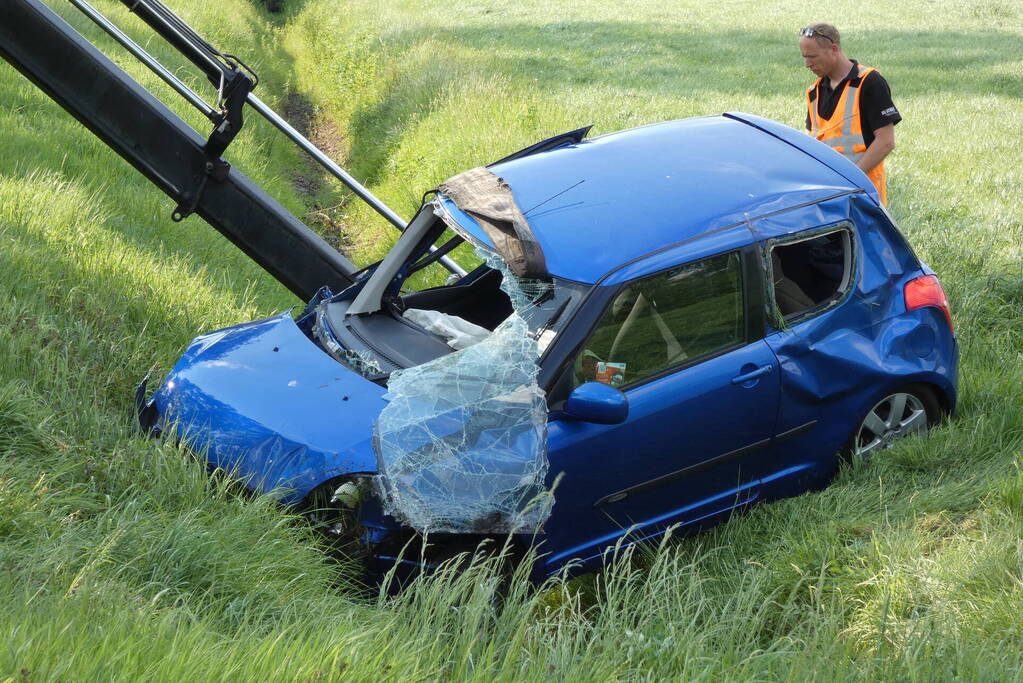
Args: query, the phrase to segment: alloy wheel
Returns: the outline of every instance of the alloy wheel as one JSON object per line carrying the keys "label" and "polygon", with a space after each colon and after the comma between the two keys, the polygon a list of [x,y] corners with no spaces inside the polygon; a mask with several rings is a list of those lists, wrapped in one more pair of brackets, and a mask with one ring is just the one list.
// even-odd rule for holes
{"label": "alloy wheel", "polygon": [[926,430],[931,420],[923,401],[916,394],[905,392],[897,392],[883,398],[868,412],[856,433],[853,449],[854,456],[866,456],[876,451],[890,447],[895,440],[908,434]]}

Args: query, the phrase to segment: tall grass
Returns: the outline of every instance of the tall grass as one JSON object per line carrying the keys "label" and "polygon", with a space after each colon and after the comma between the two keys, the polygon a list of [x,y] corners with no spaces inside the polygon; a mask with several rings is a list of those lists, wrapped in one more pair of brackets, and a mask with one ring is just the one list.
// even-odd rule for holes
{"label": "tall grass", "polygon": [[[796,28],[816,20],[834,20],[845,31],[848,52],[886,74],[904,117],[890,164],[892,211],[921,256],[938,271],[951,299],[963,354],[960,411],[951,424],[842,471],[829,489],[756,509],[709,533],[621,553],[602,574],[529,591],[520,577],[504,592],[493,559],[423,580],[396,598],[364,598],[352,564],[326,556],[305,524],[264,497],[245,499],[174,444],[142,441],[131,432],[133,384],[151,368],[164,373],[195,333],[270,314],[297,302],[199,219],[172,224],[170,203],[9,67],[0,68],[0,629],[0,678],[37,680],[630,679],[1011,679],[1023,664],[1023,363],[1023,212],[1018,208],[1023,120],[1023,9],[1011,2],[866,4],[782,5],[635,2],[626,7],[578,2],[470,3],[286,0],[284,15],[268,16],[254,0],[212,4],[181,0],[173,6],[215,44],[241,55],[262,75],[261,97],[280,106],[293,90],[312,102],[317,126],[331,130],[348,167],[400,213],[410,216],[423,192],[459,170],[491,161],[542,137],[592,123],[598,133],[664,119],[739,109],[801,125],[803,72],[795,45]],[[395,235],[380,219],[330,186],[312,196],[295,189],[293,175],[310,172],[294,152],[251,115],[229,159],[301,216],[316,204],[347,231],[352,258],[364,263],[382,252]],[[61,3],[52,4],[158,95],[168,90]],[[144,42],[147,35],[117,2],[98,3]],[[182,61],[152,40],[147,47],[178,69]],[[180,114],[205,133],[203,118],[179,105]]]}

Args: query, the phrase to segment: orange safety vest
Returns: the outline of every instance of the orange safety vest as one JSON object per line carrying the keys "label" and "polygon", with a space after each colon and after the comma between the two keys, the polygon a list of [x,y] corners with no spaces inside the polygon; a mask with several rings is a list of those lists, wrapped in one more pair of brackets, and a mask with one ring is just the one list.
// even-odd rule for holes
{"label": "orange safety vest", "polygon": [[[830,118],[825,118],[819,115],[818,106],[820,95],[818,89],[824,77],[816,81],[806,92],[807,109],[811,125],[810,135],[825,143],[855,163],[867,149],[863,136],[860,112],[859,91],[864,78],[876,69],[860,65],[856,85],[851,81],[846,81],[838,102]],[[883,205],[887,205],[886,171],[883,161],[867,174],[879,193]],[[811,95],[817,90],[816,101],[812,100]]]}

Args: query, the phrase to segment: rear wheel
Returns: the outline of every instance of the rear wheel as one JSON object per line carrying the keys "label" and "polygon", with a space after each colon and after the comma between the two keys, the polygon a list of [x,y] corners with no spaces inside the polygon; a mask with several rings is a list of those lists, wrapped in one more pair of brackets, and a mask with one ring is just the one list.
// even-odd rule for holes
{"label": "rear wheel", "polygon": [[855,458],[867,457],[880,450],[888,448],[898,439],[909,434],[925,431],[940,420],[941,408],[932,390],[922,385],[908,385],[881,398],[866,414],[853,434],[845,450],[848,455]]}

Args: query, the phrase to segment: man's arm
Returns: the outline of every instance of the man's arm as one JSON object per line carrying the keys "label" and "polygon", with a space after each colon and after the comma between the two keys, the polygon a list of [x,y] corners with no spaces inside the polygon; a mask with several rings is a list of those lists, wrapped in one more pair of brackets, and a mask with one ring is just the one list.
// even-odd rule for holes
{"label": "man's arm", "polygon": [[887,82],[879,72],[873,71],[863,80],[860,103],[862,112],[861,125],[864,131],[871,131],[874,137],[866,151],[856,164],[865,172],[870,172],[895,148],[894,135],[894,126],[900,122],[902,118],[892,101],[890,89]]}
{"label": "man's arm", "polygon": [[868,173],[884,160],[887,155],[895,149],[894,132],[894,124],[889,124],[873,131],[874,133],[874,140],[856,163],[858,167],[866,173]]}

